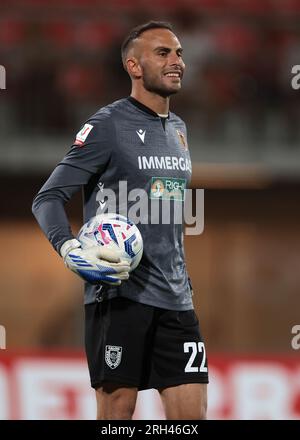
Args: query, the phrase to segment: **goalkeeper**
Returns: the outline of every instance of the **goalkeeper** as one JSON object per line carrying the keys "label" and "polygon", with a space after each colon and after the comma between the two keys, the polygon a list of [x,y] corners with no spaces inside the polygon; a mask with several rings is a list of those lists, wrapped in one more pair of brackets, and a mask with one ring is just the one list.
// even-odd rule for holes
{"label": "goalkeeper", "polygon": [[[208,370],[205,346],[200,331],[199,322],[194,310],[191,285],[186,268],[183,243],[183,227],[171,215],[169,223],[161,221],[151,223],[151,212],[147,221],[138,225],[143,238],[144,250],[141,262],[128,279],[129,265],[118,256],[100,248],[83,250],[71,231],[64,207],[75,192],[83,190],[84,223],[97,214],[115,212],[110,200],[104,197],[105,188],[115,194],[117,210],[124,204],[124,196],[128,202],[128,213],[134,202],[128,195],[142,189],[147,195],[156,212],[165,201],[170,203],[172,212],[183,210],[185,189],[191,180],[191,162],[187,142],[186,127],[183,121],[168,109],[170,96],[180,90],[185,66],[182,57],[182,48],[170,25],[163,22],[149,22],[132,30],[122,45],[123,64],[132,81],[132,95],[99,109],[81,128],[70,150],[55,169],[34,200],[33,211],[42,229],[67,266],[85,280],[85,345],[91,382],[91,386],[95,389],[97,402],[97,418],[102,419],[132,419],[138,391],[153,388],[159,390],[167,419],[202,419],[206,417]],[[126,193],[119,193],[119,182],[126,182]]]}

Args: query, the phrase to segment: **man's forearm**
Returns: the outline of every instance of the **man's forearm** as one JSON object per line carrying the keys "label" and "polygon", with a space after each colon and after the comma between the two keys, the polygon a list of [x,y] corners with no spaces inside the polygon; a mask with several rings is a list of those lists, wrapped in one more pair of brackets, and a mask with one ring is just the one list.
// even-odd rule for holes
{"label": "man's forearm", "polygon": [[64,196],[59,190],[48,190],[38,194],[33,201],[32,211],[41,228],[57,252],[60,253],[60,249],[63,243],[66,241],[74,238],[70,226],[64,207]]}

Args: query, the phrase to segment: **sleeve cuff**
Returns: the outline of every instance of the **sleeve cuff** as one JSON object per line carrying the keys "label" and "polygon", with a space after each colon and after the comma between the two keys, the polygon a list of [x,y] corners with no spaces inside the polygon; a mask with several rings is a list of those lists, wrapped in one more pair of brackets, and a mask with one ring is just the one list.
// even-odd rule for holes
{"label": "sleeve cuff", "polygon": [[76,248],[80,248],[81,247],[81,243],[76,239],[71,239],[66,241],[65,241],[60,248],[60,255],[62,256],[63,260],[67,254],[72,250]]}

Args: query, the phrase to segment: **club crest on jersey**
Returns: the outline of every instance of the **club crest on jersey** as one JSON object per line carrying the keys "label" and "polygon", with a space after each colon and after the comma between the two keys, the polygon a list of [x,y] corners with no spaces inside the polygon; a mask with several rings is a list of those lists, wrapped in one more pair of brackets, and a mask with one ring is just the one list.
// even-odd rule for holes
{"label": "club crest on jersey", "polygon": [[187,150],[188,148],[187,142],[184,135],[180,130],[176,130],[178,136],[181,144],[184,149]]}
{"label": "club crest on jersey", "polygon": [[91,131],[93,129],[93,125],[89,124],[85,124],[81,130],[77,133],[76,138],[74,142],[74,145],[83,146],[84,143],[88,135]]}
{"label": "club crest on jersey", "polygon": [[116,346],[106,345],[105,350],[105,361],[108,366],[112,369],[116,368],[120,365],[122,356],[122,347],[118,346]]}

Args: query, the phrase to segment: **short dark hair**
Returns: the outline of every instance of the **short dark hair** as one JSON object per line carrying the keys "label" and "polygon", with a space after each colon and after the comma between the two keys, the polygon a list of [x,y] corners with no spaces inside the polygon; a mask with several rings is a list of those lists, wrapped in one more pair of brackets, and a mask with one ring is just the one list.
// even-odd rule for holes
{"label": "short dark hair", "polygon": [[173,27],[170,23],[161,21],[149,21],[149,22],[139,25],[132,29],[128,35],[123,42],[121,48],[121,54],[123,63],[125,66],[125,59],[129,48],[133,40],[137,39],[140,35],[144,33],[145,31],[153,29],[167,29],[174,33]]}

